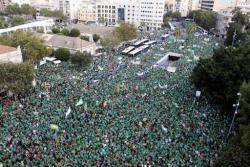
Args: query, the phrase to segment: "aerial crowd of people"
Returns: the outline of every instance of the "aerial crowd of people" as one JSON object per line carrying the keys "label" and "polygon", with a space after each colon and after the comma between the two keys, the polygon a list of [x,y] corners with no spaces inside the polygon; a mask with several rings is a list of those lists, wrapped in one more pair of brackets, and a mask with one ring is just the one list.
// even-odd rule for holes
{"label": "aerial crowd of people", "polygon": [[[64,62],[58,65],[48,62],[36,69],[36,85],[27,96],[2,100],[2,110],[0,114],[0,163],[10,166],[16,164],[24,164],[36,166],[54,165],[59,166],[118,166],[122,165],[131,166],[151,165],[156,166],[202,166],[211,165],[225,144],[225,138],[228,125],[227,119],[221,117],[217,106],[212,104],[202,91],[200,96],[196,95],[196,89],[192,84],[189,78],[200,57],[212,56],[214,48],[219,47],[219,43],[215,37],[194,33],[189,40],[176,38],[172,35],[165,41],[160,42],[160,37],[164,31],[159,31],[155,33],[142,33],[139,38],[149,38],[158,42],[146,52],[133,57],[121,55],[120,51],[103,53],[101,57],[95,57],[92,63],[88,69],[75,68],[70,62]],[[176,72],[169,72],[163,69],[152,66],[168,52],[180,53],[185,56],[172,64],[176,67]]]}

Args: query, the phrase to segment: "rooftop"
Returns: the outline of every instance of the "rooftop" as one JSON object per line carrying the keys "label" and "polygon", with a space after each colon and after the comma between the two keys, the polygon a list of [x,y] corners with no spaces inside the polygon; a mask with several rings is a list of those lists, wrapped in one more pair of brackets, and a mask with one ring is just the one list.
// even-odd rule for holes
{"label": "rooftop", "polygon": [[6,53],[9,52],[16,51],[16,49],[17,48],[8,46],[2,45],[0,45],[0,54]]}
{"label": "rooftop", "polygon": [[60,47],[64,48],[73,49],[77,50],[81,48],[90,46],[94,44],[93,42],[89,42],[84,40],[82,40],[79,38],[73,37],[69,37],[61,35],[41,34],[40,37],[44,40],[46,45],[56,47]]}

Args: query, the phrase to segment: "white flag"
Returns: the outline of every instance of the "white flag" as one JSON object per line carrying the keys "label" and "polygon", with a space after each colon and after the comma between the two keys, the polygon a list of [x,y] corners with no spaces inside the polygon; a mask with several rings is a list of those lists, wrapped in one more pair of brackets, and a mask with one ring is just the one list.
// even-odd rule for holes
{"label": "white flag", "polygon": [[66,119],[68,116],[71,112],[71,108],[69,107],[66,113]]}

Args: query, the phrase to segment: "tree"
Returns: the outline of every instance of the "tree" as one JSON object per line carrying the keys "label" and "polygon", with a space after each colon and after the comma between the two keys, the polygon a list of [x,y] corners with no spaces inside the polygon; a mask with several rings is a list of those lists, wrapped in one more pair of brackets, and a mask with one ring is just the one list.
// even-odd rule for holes
{"label": "tree", "polygon": [[181,28],[180,30],[179,28],[175,30],[174,34],[178,39],[181,35]]}
{"label": "tree", "polygon": [[61,33],[66,36],[69,36],[70,33],[68,29],[64,28],[65,29],[62,29]]}
{"label": "tree", "polygon": [[240,90],[242,96],[240,104],[241,104],[241,108],[239,114],[239,118],[237,119],[240,124],[241,136],[241,141],[243,145],[243,146],[248,147],[250,148],[250,83],[244,82],[241,87]]}
{"label": "tree", "polygon": [[1,80],[0,81],[0,89],[7,90],[12,92],[16,94],[23,94],[29,91],[32,87],[32,82],[34,78],[34,67],[31,63],[27,62],[25,63],[18,64],[8,63],[1,63],[0,66],[0,72],[1,70],[0,76]]}
{"label": "tree", "polygon": [[122,41],[127,41],[137,38],[137,31],[136,27],[132,24],[124,22],[123,22],[121,23],[120,23],[119,27],[117,27],[114,31],[114,35],[118,35],[116,36]]}
{"label": "tree", "polygon": [[88,41],[89,41],[89,36],[81,36],[80,38],[83,40]]}
{"label": "tree", "polygon": [[188,23],[187,25],[186,32],[187,30],[187,34],[192,34],[196,31],[197,27],[195,23]]}
{"label": "tree", "polygon": [[36,9],[33,7],[27,4],[25,4],[21,5],[21,7],[17,4],[10,4],[12,5],[8,5],[5,10],[5,13],[9,15],[35,15],[36,13]]}
{"label": "tree", "polygon": [[107,51],[111,51],[114,47],[119,45],[121,41],[119,41],[121,40],[116,37],[118,36],[112,35],[105,37],[101,39],[101,44],[103,48]]}
{"label": "tree", "polygon": [[[240,91],[242,96],[241,97],[240,106],[240,110],[237,116],[236,122],[237,124],[238,122],[240,129],[235,131],[238,132],[235,137],[232,138],[228,146],[222,155],[216,161],[214,165],[215,166],[233,166],[248,167],[250,163],[250,111],[250,83],[244,82],[241,86]],[[233,156],[236,155],[238,156]]]}
{"label": "tree", "polygon": [[52,28],[52,32],[55,34],[56,34],[60,33],[60,29],[58,28],[54,28],[56,27]]}
{"label": "tree", "polygon": [[229,47],[223,47],[219,49],[215,50],[214,54],[212,58],[205,59],[201,59],[198,64],[194,69],[191,78],[194,84],[201,89],[204,89],[204,91],[211,95],[216,102],[223,105],[224,109],[231,109],[232,104],[235,102],[235,96],[239,90],[241,85],[245,81],[249,81],[250,77],[250,50],[249,45],[250,43],[249,38],[243,45],[237,48]]}
{"label": "tree", "polygon": [[208,30],[215,27],[216,23],[216,15],[213,11],[197,10],[195,11],[190,12],[188,16],[190,19],[194,19],[195,22],[200,26],[207,30]]}
{"label": "tree", "polygon": [[67,18],[63,13],[63,12],[59,10],[55,10],[53,11],[46,8],[41,8],[40,11],[40,15],[48,17],[55,17],[61,20],[67,20]]}
{"label": "tree", "polygon": [[164,15],[163,20],[163,27],[169,27],[167,28],[171,27],[169,25],[170,17]]}
{"label": "tree", "polygon": [[96,34],[93,35],[93,40],[94,42],[98,42],[98,41],[100,38],[100,36]]}
{"label": "tree", "polygon": [[165,13],[163,17],[163,27],[170,27],[168,22],[173,18],[177,18],[181,17],[181,13],[179,12],[174,12],[170,11],[166,13]]}
{"label": "tree", "polygon": [[26,15],[35,15],[36,13],[36,9],[28,4],[22,4],[20,8],[20,13]]}
{"label": "tree", "polygon": [[8,27],[8,23],[5,21],[4,17],[0,17],[0,28],[2,29],[3,28],[7,28]]}
{"label": "tree", "polygon": [[8,5],[5,10],[5,14],[6,13],[9,15],[16,15],[21,14],[21,10],[18,4],[14,4],[12,5]]}
{"label": "tree", "polygon": [[242,13],[240,10],[241,9],[235,9],[232,13],[234,14],[232,19],[232,23],[229,24],[229,28],[227,30],[226,40],[225,41],[225,45],[229,46],[230,45],[240,44],[240,41],[244,41],[246,36],[246,28],[249,24],[249,20],[247,15]]}
{"label": "tree", "polygon": [[76,37],[80,36],[80,31],[78,29],[75,28],[71,29],[69,36],[70,35],[72,37]]}
{"label": "tree", "polygon": [[11,21],[11,26],[16,26],[20,25],[25,24],[26,20],[22,17],[20,16],[16,16],[12,18]]}
{"label": "tree", "polygon": [[55,17],[63,21],[67,20],[68,18],[69,17],[65,16],[61,10],[54,10],[53,13],[53,17]]}
{"label": "tree", "polygon": [[179,12],[174,12],[171,11],[167,12],[165,15],[164,13],[164,17],[175,18],[181,17],[181,13]]}
{"label": "tree", "polygon": [[70,57],[70,51],[68,49],[62,48],[58,48],[60,49],[55,50],[54,54],[56,58],[62,61],[68,61]]}
{"label": "tree", "polygon": [[82,52],[78,52],[72,56],[71,59],[72,64],[77,64],[75,65],[86,67],[91,63],[92,59],[90,54],[86,52],[80,53]]}
{"label": "tree", "polygon": [[44,45],[42,40],[31,33],[24,32],[20,31],[17,31],[9,35],[4,35],[0,36],[0,42],[1,44],[11,46],[16,47],[20,46],[21,48],[24,60],[29,60],[35,62],[46,56],[50,54],[50,52],[48,48]]}

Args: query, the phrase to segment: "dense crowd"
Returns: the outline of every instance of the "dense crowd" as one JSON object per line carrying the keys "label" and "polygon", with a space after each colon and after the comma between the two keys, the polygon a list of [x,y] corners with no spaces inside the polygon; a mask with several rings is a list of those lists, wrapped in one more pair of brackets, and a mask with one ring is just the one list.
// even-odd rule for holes
{"label": "dense crowd", "polygon": [[[49,62],[39,67],[36,72],[36,85],[29,95],[24,97],[18,97],[14,100],[1,101],[4,105],[0,115],[0,164],[8,166],[18,165],[39,166],[49,165],[54,166],[129,166],[133,165],[174,166],[202,166],[211,165],[213,161],[225,144],[225,139],[227,123],[226,119],[220,116],[218,108],[209,103],[208,99],[201,93],[201,97],[196,97],[196,90],[188,78],[199,57],[211,56],[214,48],[219,46],[215,38],[195,33],[190,40],[175,39],[172,35],[166,42],[152,46],[148,52],[132,57],[128,57],[117,52],[105,53],[100,57],[94,59],[92,64],[87,70],[76,68],[68,62],[62,63],[57,66]],[[173,64],[177,67],[176,73],[170,73],[165,70],[151,67],[169,51],[185,54],[183,58]],[[159,37],[154,34],[153,39]]]}

